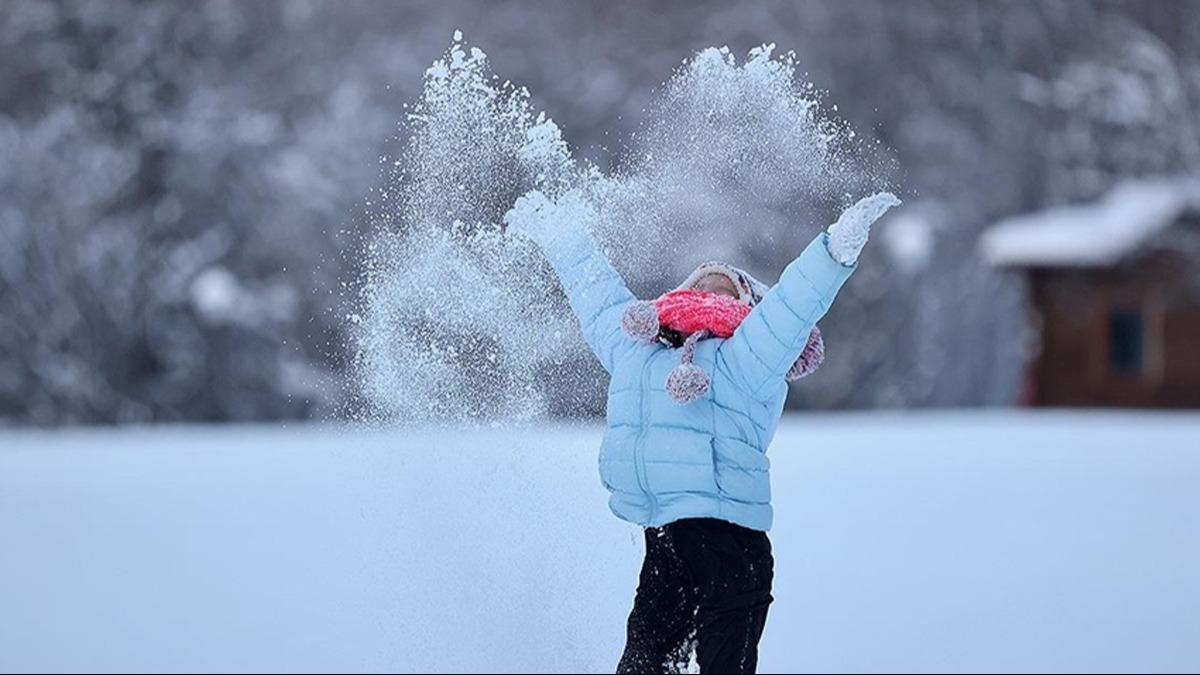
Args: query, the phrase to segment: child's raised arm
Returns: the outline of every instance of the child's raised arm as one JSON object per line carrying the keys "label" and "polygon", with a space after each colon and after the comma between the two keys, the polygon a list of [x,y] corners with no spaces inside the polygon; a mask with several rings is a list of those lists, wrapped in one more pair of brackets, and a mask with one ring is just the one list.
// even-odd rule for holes
{"label": "child's raised arm", "polygon": [[742,322],[731,337],[720,346],[717,358],[725,360],[731,373],[740,378],[746,391],[755,398],[769,398],[769,388],[783,382],[785,375],[804,349],[812,329],[828,310],[842,285],[854,271],[858,256],[866,242],[871,224],[900,201],[891,193],[880,193],[861,200],[846,210],[829,230],[818,235],[796,259],[786,267],[778,282]]}
{"label": "child's raised arm", "polygon": [[584,338],[605,369],[610,372],[620,351],[636,344],[624,336],[619,325],[622,312],[635,298],[598,246],[587,229],[587,222],[595,215],[589,203],[574,190],[553,201],[537,190],[519,198],[513,207],[504,217],[507,232],[530,239],[542,250],[556,272],[580,325]]}

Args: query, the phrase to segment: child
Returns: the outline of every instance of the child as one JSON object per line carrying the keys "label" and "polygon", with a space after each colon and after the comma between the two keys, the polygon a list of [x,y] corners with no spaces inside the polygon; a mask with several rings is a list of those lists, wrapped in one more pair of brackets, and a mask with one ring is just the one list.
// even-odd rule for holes
{"label": "child", "polygon": [[703,264],[680,287],[651,303],[635,299],[583,226],[594,216],[586,200],[573,190],[553,201],[535,190],[520,199],[504,218],[508,232],[534,240],[548,258],[564,287],[587,342],[611,376],[607,408],[607,428],[600,451],[600,474],[616,516],[645,527],[645,557],[618,672],[672,672],[684,666],[693,646],[701,672],[755,672],[758,644],[772,597],[773,558],[767,534],[772,518],[766,451],[782,413],[789,380],[798,379],[818,365],[824,350],[816,326],[853,270],[872,223],[900,201],[887,192],[873,195],[848,208],[827,233],[820,234],[783,272],[777,285],[769,289],[742,270],[722,263]]}

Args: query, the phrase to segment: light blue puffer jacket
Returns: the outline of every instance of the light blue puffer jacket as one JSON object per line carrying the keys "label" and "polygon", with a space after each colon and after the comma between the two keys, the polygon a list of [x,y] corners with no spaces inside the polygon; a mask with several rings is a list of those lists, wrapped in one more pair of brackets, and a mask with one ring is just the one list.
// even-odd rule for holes
{"label": "light blue puffer jacket", "polygon": [[669,371],[680,363],[678,351],[658,343],[644,344],[627,337],[621,329],[621,314],[634,297],[585,229],[571,228],[541,245],[562,282],[586,340],[611,376],[607,402],[607,426],[599,458],[601,480],[611,493],[610,508],[619,518],[645,526],[660,526],[683,518],[711,516],[765,532],[772,525],[767,451],[782,413],[788,386],[783,377],[804,348],[811,329],[828,310],[838,291],[854,270],[829,257],[823,232],[785,269],[781,277],[729,339],[703,339],[697,346],[693,362],[711,375],[711,386],[702,398],[684,406],[673,402],[664,389]]}

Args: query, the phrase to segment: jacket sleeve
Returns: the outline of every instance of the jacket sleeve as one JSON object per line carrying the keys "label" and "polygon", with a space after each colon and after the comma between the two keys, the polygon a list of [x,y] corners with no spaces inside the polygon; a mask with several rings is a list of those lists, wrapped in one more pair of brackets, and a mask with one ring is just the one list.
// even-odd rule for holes
{"label": "jacket sleeve", "polygon": [[761,400],[769,396],[772,387],[782,381],[791,366],[804,349],[811,330],[829,309],[838,291],[856,268],[836,262],[829,254],[826,243],[827,234],[823,232],[809,244],[802,254],[786,267],[779,281],[741,323],[732,336],[721,344],[717,352],[718,363],[723,360],[728,371],[752,397]]}
{"label": "jacket sleeve", "polygon": [[585,227],[577,226],[562,229],[552,240],[538,243],[553,267],[564,289],[587,343],[607,371],[611,373],[616,359],[624,351],[637,344],[621,330],[621,314],[635,298]]}

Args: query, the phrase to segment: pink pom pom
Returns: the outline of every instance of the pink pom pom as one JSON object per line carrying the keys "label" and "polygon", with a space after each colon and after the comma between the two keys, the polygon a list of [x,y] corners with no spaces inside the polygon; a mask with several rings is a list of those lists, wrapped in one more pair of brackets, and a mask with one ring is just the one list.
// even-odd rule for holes
{"label": "pink pom pom", "polygon": [[676,404],[685,405],[699,399],[708,391],[710,380],[708,374],[698,367],[690,363],[682,363],[670,371],[666,383],[666,389],[668,394]]}
{"label": "pink pom pom", "polygon": [[656,307],[652,301],[637,300],[631,303],[622,313],[621,324],[623,331],[630,337],[636,340],[651,342],[658,336],[660,326]]}
{"label": "pink pom pom", "polygon": [[786,374],[785,379],[789,382],[798,380],[817,370],[824,360],[824,342],[819,328],[814,327],[809,336],[805,348]]}

